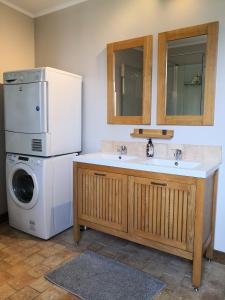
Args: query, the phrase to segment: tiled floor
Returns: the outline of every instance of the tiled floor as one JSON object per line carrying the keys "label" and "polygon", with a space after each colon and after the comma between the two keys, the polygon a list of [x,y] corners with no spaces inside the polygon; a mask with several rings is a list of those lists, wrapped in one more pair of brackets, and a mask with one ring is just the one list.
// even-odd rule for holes
{"label": "tiled floor", "polygon": [[41,300],[69,300],[78,299],[65,291],[53,285],[44,279],[43,274],[53,268],[61,264],[65,261],[80,254],[84,249],[89,249],[98,253],[118,260],[133,267],[144,271],[164,281],[168,285],[160,294],[156,296],[156,300],[175,300],[180,299],[189,300],[193,299],[212,300],[219,300],[225,299],[225,265],[214,262],[210,263],[204,260],[204,273],[202,286],[198,294],[194,292],[191,283],[191,262],[177,257],[153,250],[143,246],[132,243],[92,230],[88,230],[82,233],[82,238],[78,247],[74,246],[71,229],[55,237],[49,241],[43,241],[32,237],[16,230],[12,229],[6,224],[0,224],[0,300],[6,299],[15,300],[30,300],[34,299]]}

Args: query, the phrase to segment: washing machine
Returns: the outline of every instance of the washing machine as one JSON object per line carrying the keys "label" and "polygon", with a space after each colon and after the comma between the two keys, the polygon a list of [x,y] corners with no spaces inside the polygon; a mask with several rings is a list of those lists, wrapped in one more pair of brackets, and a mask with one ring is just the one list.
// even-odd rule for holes
{"label": "washing machine", "polygon": [[7,154],[6,162],[7,196],[9,220],[10,225],[15,228],[43,239],[47,239],[72,226],[72,222],[73,218],[72,213],[73,185],[73,160],[76,155],[74,152],[73,154],[63,155],[48,158],[11,154]]}

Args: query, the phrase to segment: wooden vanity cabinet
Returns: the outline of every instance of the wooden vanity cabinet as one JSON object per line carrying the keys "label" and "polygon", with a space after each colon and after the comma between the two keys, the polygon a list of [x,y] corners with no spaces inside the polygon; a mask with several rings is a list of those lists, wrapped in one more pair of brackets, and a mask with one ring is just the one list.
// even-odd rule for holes
{"label": "wooden vanity cabinet", "polygon": [[121,231],[127,232],[127,176],[115,173],[105,172],[102,171],[78,168],[78,200],[79,198],[78,207],[78,216],[83,220]]}
{"label": "wooden vanity cabinet", "polygon": [[129,233],[135,236],[139,236],[143,238],[156,241],[165,245],[192,252],[193,250],[194,226],[195,193],[196,188],[194,184],[189,184],[171,181],[169,180],[162,181],[149,178],[129,176],[129,195],[128,199],[129,203],[129,216],[133,216],[129,220]]}
{"label": "wooden vanity cabinet", "polygon": [[80,238],[80,225],[82,225],[157,249],[189,259],[193,261],[193,275],[192,280],[194,287],[199,287],[201,282],[202,257],[204,253],[211,260],[213,253],[217,181],[217,171],[211,176],[207,178],[195,178],[191,177],[156,173],[82,163],[74,163],[74,239],[77,243]]}

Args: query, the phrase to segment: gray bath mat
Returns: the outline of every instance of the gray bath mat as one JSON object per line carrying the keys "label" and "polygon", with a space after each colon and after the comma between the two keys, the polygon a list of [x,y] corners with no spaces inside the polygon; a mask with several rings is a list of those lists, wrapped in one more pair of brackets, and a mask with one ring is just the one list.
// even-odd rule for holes
{"label": "gray bath mat", "polygon": [[137,270],[114,260],[102,256],[90,251],[85,251],[84,253],[68,262],[54,271],[48,273],[45,277],[51,282],[61,287],[82,299],[89,300],[145,300],[149,300],[165,286],[165,284],[159,280],[152,277],[146,273]]}

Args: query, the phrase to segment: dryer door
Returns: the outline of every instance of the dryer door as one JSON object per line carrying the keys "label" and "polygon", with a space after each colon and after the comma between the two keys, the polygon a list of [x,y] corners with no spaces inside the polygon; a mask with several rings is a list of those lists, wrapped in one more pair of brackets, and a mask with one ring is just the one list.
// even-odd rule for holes
{"label": "dryer door", "polygon": [[5,127],[5,130],[8,131],[24,133],[42,133],[47,132],[47,82],[36,82],[34,83],[21,84],[9,85],[5,85],[4,88]]}
{"label": "dryer door", "polygon": [[35,206],[38,201],[38,186],[36,177],[32,169],[28,166],[22,163],[17,163],[12,169],[9,175],[8,180],[8,189],[13,200],[17,205],[25,209],[30,209]]}

